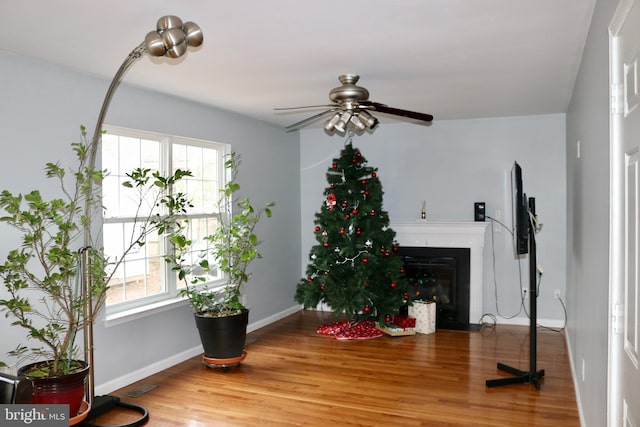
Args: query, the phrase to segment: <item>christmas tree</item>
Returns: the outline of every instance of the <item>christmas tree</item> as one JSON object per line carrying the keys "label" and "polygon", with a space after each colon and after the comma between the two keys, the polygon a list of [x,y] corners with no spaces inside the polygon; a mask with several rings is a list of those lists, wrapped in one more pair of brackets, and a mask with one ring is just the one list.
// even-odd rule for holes
{"label": "christmas tree", "polygon": [[402,259],[396,254],[398,247],[395,241],[395,232],[390,228],[388,214],[383,209],[383,192],[377,169],[367,166],[367,161],[349,139],[339,157],[334,160],[326,175],[329,186],[324,191],[325,199],[319,212],[315,214],[315,236],[317,243],[312,248],[309,255],[310,260],[306,270],[307,277],[302,279],[297,286],[295,299],[306,308],[315,308],[320,302],[327,303],[336,315],[344,313],[354,321],[367,319],[376,320],[384,324],[391,322],[398,310],[408,300],[407,287]]}

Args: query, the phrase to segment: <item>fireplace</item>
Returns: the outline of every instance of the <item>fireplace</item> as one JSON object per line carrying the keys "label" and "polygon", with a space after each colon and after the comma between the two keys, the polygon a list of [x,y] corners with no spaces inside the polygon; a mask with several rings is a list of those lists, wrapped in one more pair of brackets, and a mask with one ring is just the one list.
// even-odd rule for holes
{"label": "fireplace", "polygon": [[[480,321],[483,313],[483,252],[487,222],[474,222],[416,221],[414,222],[391,222],[390,227],[396,232],[396,239],[400,246],[401,252],[410,248],[419,248],[436,254],[436,263],[444,264],[436,266],[439,277],[444,277],[444,272],[455,269],[456,280],[461,281],[464,288],[468,282],[468,298],[457,291],[448,290],[467,311],[468,315],[449,322],[449,325],[437,325],[440,329],[444,326],[462,328],[461,324],[466,324],[465,329],[475,329]],[[466,250],[468,254],[468,268],[463,266],[460,270],[460,264],[465,264],[467,256],[460,256],[459,250]],[[447,258],[456,258],[454,264]],[[451,252],[443,251],[444,249],[455,250]],[[438,251],[445,256],[438,255]],[[427,261],[420,260],[420,264]],[[464,275],[464,279],[459,278]]]}
{"label": "fireplace", "polygon": [[404,247],[400,247],[399,254],[403,260],[409,284],[409,293],[412,298],[436,302],[437,311],[436,324],[437,329],[452,329],[465,330],[476,329],[476,325],[470,324],[469,319],[470,289],[470,248],[464,248]]}

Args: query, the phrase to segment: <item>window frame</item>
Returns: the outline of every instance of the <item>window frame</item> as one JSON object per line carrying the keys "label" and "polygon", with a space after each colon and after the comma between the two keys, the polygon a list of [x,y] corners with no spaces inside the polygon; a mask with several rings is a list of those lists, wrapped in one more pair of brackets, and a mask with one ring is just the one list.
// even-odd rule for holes
{"label": "window frame", "polygon": [[[198,139],[110,125],[106,125],[102,127],[107,134],[140,139],[147,139],[159,142],[159,158],[161,174],[167,176],[171,171],[173,166],[172,149],[174,145],[192,146],[217,150],[218,155],[216,180],[218,189],[223,188],[230,177],[224,165],[226,157],[231,153],[231,144]],[[179,284],[174,273],[163,261],[160,268],[161,282],[164,290],[156,294],[145,296],[128,301],[124,301],[111,304],[105,304],[106,318],[107,324],[118,324],[130,318],[139,318],[140,316],[166,310],[176,304],[184,302],[185,298],[178,296]],[[110,224],[125,224],[132,221],[133,217],[127,216],[108,216],[109,207],[105,206],[102,218],[103,225]],[[220,277],[197,285],[198,287],[205,286],[213,290],[221,289],[227,280],[220,271]],[[186,216],[190,218],[208,218],[219,215],[217,211],[208,212],[200,211]],[[166,253],[171,243],[166,239],[158,239],[161,246],[160,253]],[[123,174],[131,171],[127,170],[110,171],[107,167],[107,174],[116,173]],[[212,196],[214,200],[218,200],[218,193]],[[146,256],[144,260],[152,259]],[[101,233],[105,232],[103,227]]]}

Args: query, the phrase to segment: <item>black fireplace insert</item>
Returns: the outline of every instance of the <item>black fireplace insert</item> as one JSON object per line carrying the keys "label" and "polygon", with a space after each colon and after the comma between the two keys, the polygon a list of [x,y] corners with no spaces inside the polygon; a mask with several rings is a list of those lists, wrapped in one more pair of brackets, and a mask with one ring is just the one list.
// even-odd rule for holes
{"label": "black fireplace insert", "polygon": [[412,298],[436,302],[437,311],[436,324],[436,329],[477,330],[479,325],[471,324],[469,319],[470,299],[470,248],[414,247],[399,247],[399,254],[402,258],[409,283],[409,293]]}

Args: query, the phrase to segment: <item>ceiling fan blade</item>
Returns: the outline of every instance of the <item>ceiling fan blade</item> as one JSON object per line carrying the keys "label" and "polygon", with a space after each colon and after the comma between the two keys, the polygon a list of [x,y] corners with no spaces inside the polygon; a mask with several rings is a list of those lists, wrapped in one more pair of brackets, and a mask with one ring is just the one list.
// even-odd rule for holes
{"label": "ceiling fan blade", "polygon": [[364,101],[359,103],[362,105],[369,106],[375,111],[379,112],[393,115],[400,116],[412,119],[427,122],[433,122],[433,116],[429,114],[410,111],[386,106],[387,105],[375,102],[368,101]]}
{"label": "ceiling fan blade", "polygon": [[287,132],[288,131],[292,131],[298,129],[331,113],[333,113],[339,109],[335,108],[333,109],[327,110],[318,114],[312,116],[300,121],[286,127]]}
{"label": "ceiling fan blade", "polygon": [[289,110],[302,109],[313,108],[330,107],[334,107],[335,105],[330,104],[326,104],[324,105],[311,105],[307,106],[289,107],[284,107],[274,108],[274,110],[279,111]]}

